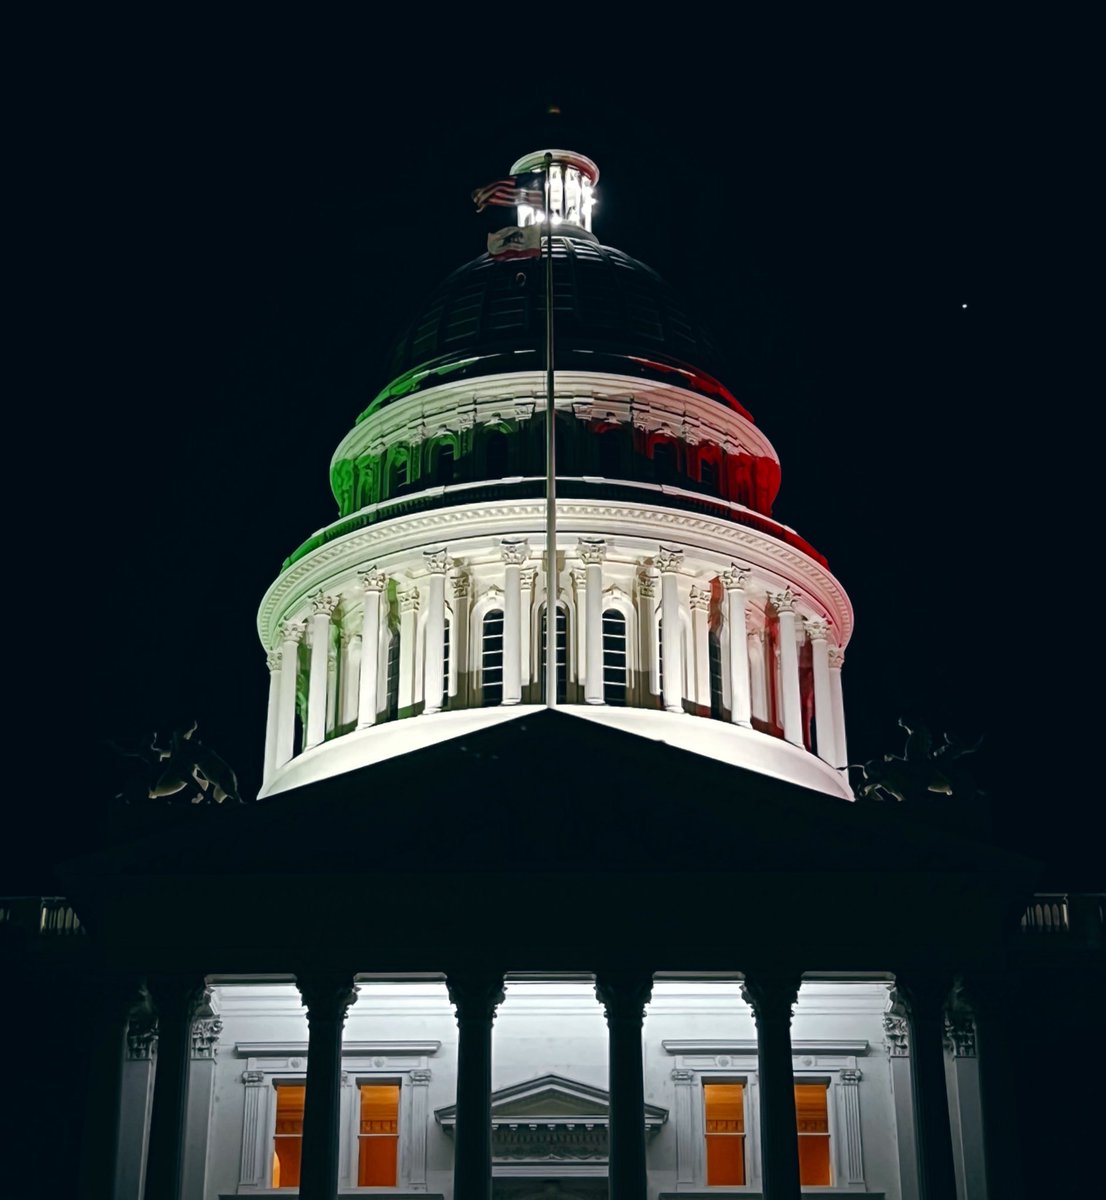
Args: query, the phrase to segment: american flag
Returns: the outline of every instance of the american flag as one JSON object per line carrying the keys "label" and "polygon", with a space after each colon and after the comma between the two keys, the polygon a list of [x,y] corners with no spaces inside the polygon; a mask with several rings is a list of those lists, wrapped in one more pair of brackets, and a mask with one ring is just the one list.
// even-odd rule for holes
{"label": "american flag", "polygon": [[481,212],[489,205],[507,206],[524,205],[539,207],[543,205],[543,192],[539,189],[520,186],[516,177],[508,177],[476,189],[471,193],[471,197],[476,206],[476,211]]}

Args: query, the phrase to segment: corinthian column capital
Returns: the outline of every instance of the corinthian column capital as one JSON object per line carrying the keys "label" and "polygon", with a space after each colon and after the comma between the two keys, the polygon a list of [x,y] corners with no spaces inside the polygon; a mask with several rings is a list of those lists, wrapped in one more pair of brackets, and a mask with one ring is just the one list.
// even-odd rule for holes
{"label": "corinthian column capital", "polygon": [[530,549],[528,543],[525,539],[503,539],[501,543],[502,557],[507,566],[523,566],[529,557]]}
{"label": "corinthian column capital", "polygon": [[657,566],[661,573],[665,574],[678,572],[682,564],[684,553],[683,548],[661,546],[657,558]]}
{"label": "corinthian column capital", "polygon": [[598,538],[580,538],[577,545],[578,555],[586,565],[599,565],[604,560],[606,552],[605,540]]}

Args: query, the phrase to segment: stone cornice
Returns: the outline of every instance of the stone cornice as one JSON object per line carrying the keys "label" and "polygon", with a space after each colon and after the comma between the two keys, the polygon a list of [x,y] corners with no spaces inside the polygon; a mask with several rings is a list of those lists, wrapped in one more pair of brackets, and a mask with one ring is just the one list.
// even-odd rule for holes
{"label": "stone cornice", "polygon": [[[438,1040],[362,1041],[343,1039],[341,1051],[343,1056],[431,1056],[439,1051],[442,1043]],[[308,1041],[236,1041],[235,1054],[240,1057],[284,1057],[289,1055],[306,1056]]]}
{"label": "stone cornice", "polygon": [[[671,1055],[714,1055],[721,1054],[740,1055],[757,1054],[757,1038],[745,1039],[664,1039],[661,1044],[665,1052]],[[864,1056],[869,1053],[870,1043],[865,1039],[791,1039],[791,1047],[793,1054]]]}
{"label": "stone cornice", "polygon": [[[721,403],[675,385],[610,373],[560,370],[556,374],[555,408],[581,419],[610,419],[650,430],[668,428],[690,443],[711,442],[728,451],[780,461],[768,438],[747,418]],[[337,462],[368,454],[381,454],[390,444],[409,444],[498,420],[528,420],[545,400],[545,372],[519,372],[450,381],[392,401],[360,422],[342,440],[332,458],[331,469]]]}
{"label": "stone cornice", "polygon": [[[852,634],[853,614],[846,593],[832,573],[809,556],[775,538],[719,518],[656,505],[616,503],[610,501],[558,500],[557,525],[574,548],[578,536],[599,536],[636,550],[644,559],[656,555],[660,544],[681,545],[685,550],[685,570],[694,572],[701,557],[703,569],[715,570],[736,558],[752,567],[762,585],[777,590],[789,586],[832,623],[839,646],[844,647]],[[319,546],[289,567],[268,589],[258,615],[258,629],[263,646],[273,645],[281,622],[307,609],[310,597],[322,588],[336,592],[351,586],[367,562],[391,568],[390,558],[421,553],[428,546],[449,542],[453,556],[463,555],[466,539],[487,545],[506,537],[544,537],[545,505],[542,499],[490,501],[479,505],[415,512],[351,532]]]}

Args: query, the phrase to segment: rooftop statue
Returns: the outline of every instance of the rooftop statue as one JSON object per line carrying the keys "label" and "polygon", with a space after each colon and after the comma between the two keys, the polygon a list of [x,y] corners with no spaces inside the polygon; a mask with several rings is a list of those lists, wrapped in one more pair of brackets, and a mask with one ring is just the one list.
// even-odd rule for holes
{"label": "rooftop statue", "polygon": [[959,760],[978,750],[982,739],[968,746],[946,733],[936,746],[928,729],[920,723],[908,724],[906,719],[900,717],[898,723],[907,733],[902,756],[888,754],[863,764],[853,764],[864,775],[864,782],[856,790],[857,799],[896,800],[900,802],[922,800],[933,794],[952,796],[968,800],[982,794]]}
{"label": "rooftop statue", "polygon": [[[235,773],[223,758],[204,744],[196,734],[198,723],[195,719],[189,729],[173,731],[166,746],[160,743],[158,733],[154,733],[148,745],[142,744],[136,749],[126,749],[115,743],[109,743],[116,752],[146,763],[149,773],[142,789],[148,799],[176,799],[194,804],[221,803],[228,799],[242,803]],[[132,800],[124,792],[119,794],[129,804]]]}

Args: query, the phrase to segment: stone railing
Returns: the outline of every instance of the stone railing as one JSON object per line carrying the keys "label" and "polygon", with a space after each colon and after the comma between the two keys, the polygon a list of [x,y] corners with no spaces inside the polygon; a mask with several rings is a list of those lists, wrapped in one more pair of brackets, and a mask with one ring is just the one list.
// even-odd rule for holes
{"label": "stone railing", "polygon": [[85,931],[70,903],[63,897],[33,897],[0,897],[0,926],[8,925],[20,928],[33,935],[48,937],[67,937],[84,935]]}
{"label": "stone railing", "polygon": [[1106,897],[1100,894],[1039,893],[1035,895],[1021,916],[1019,926],[1021,934],[1030,937],[1047,937],[1075,941],[1090,947],[1103,945],[1106,922]]}

